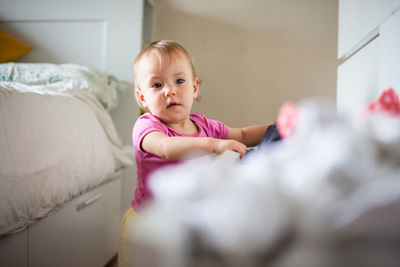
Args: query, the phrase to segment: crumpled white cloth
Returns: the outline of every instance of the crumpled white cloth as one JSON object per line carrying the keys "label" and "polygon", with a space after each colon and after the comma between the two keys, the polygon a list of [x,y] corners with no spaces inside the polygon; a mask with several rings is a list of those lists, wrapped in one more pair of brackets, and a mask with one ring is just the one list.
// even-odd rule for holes
{"label": "crumpled white cloth", "polygon": [[[229,161],[215,161],[211,163],[190,163],[160,170],[151,177],[150,183],[155,199],[144,211],[135,231],[138,264],[144,263],[148,266],[366,266],[400,266],[399,248],[400,240],[400,118],[383,115],[375,115],[354,125],[337,116],[331,105],[315,100],[305,100],[298,103],[300,110],[298,126],[291,137],[253,154],[240,163]],[[151,259],[145,256],[151,251]]]}
{"label": "crumpled white cloth", "polygon": [[50,94],[52,90],[60,91],[64,91],[72,89],[77,89],[84,90],[94,95],[109,112],[118,106],[120,97],[128,90],[133,89],[133,84],[119,80],[114,76],[82,65],[74,64],[61,64],[39,63],[16,63],[12,62],[0,64],[0,81],[5,82],[18,83],[24,85],[29,86],[28,90],[34,90],[40,94],[41,89]]}
{"label": "crumpled white cloth", "polygon": [[9,82],[0,82],[0,149],[1,153],[0,164],[0,235],[20,231],[36,220],[43,218],[59,207],[73,198],[113,178],[118,171],[134,164],[132,147],[123,144],[117,133],[110,115],[103,107],[95,96],[84,90],[74,89],[65,90],[61,83],[55,84],[51,87],[38,85],[33,87],[28,85]]}

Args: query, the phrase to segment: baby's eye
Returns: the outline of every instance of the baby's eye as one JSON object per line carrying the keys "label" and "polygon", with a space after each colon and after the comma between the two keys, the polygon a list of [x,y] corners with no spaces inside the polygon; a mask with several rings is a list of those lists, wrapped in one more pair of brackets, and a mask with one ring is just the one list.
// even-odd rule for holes
{"label": "baby's eye", "polygon": [[152,87],[155,88],[161,88],[162,86],[162,84],[160,83],[156,83],[152,84]]}
{"label": "baby's eye", "polygon": [[185,80],[183,79],[179,79],[175,82],[178,84],[181,84],[185,82]]}

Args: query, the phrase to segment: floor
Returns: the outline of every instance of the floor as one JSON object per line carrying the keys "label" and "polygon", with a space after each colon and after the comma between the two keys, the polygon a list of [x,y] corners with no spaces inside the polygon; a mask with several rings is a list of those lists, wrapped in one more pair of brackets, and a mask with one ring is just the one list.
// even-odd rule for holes
{"label": "floor", "polygon": [[111,259],[109,263],[106,265],[104,266],[107,267],[118,267],[118,255],[117,255],[112,259]]}

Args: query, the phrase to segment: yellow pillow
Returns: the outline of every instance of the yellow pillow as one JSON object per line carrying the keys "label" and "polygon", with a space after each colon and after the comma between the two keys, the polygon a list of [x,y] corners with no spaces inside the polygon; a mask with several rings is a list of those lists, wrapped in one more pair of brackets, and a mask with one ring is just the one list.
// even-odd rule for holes
{"label": "yellow pillow", "polygon": [[2,63],[11,62],[16,60],[32,50],[32,48],[12,36],[6,32],[0,29],[0,63]]}

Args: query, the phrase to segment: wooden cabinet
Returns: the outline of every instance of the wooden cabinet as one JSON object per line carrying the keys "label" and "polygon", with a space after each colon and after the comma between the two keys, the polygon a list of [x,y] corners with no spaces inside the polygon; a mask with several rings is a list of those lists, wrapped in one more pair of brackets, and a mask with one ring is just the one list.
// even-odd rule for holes
{"label": "wooden cabinet", "polygon": [[374,100],[378,93],[378,84],[379,82],[377,72],[378,74],[379,50],[379,39],[374,39],[361,50],[338,67],[337,96],[338,111],[339,115],[343,116],[352,121],[356,119],[358,115],[365,107],[369,103]]}
{"label": "wooden cabinet", "polygon": [[400,9],[400,0],[393,0],[392,5],[392,10],[395,12],[399,7]]}
{"label": "wooden cabinet", "polygon": [[380,92],[390,87],[394,88],[399,95],[400,89],[400,49],[400,14],[399,9],[400,5],[399,0],[339,0],[339,27],[338,56],[343,62],[338,68],[337,99],[337,109],[339,114],[344,116],[352,121],[356,120],[359,114],[368,104],[379,96]]}
{"label": "wooden cabinet", "polygon": [[338,57],[341,58],[347,57],[350,55],[378,34],[378,26],[388,17],[389,17],[392,11],[392,4],[393,0],[339,0],[339,30],[338,53]]}
{"label": "wooden cabinet", "polygon": [[400,90],[400,12],[397,12],[381,25],[380,32],[380,46],[379,69],[379,91],[391,87],[395,89],[399,94]]}

